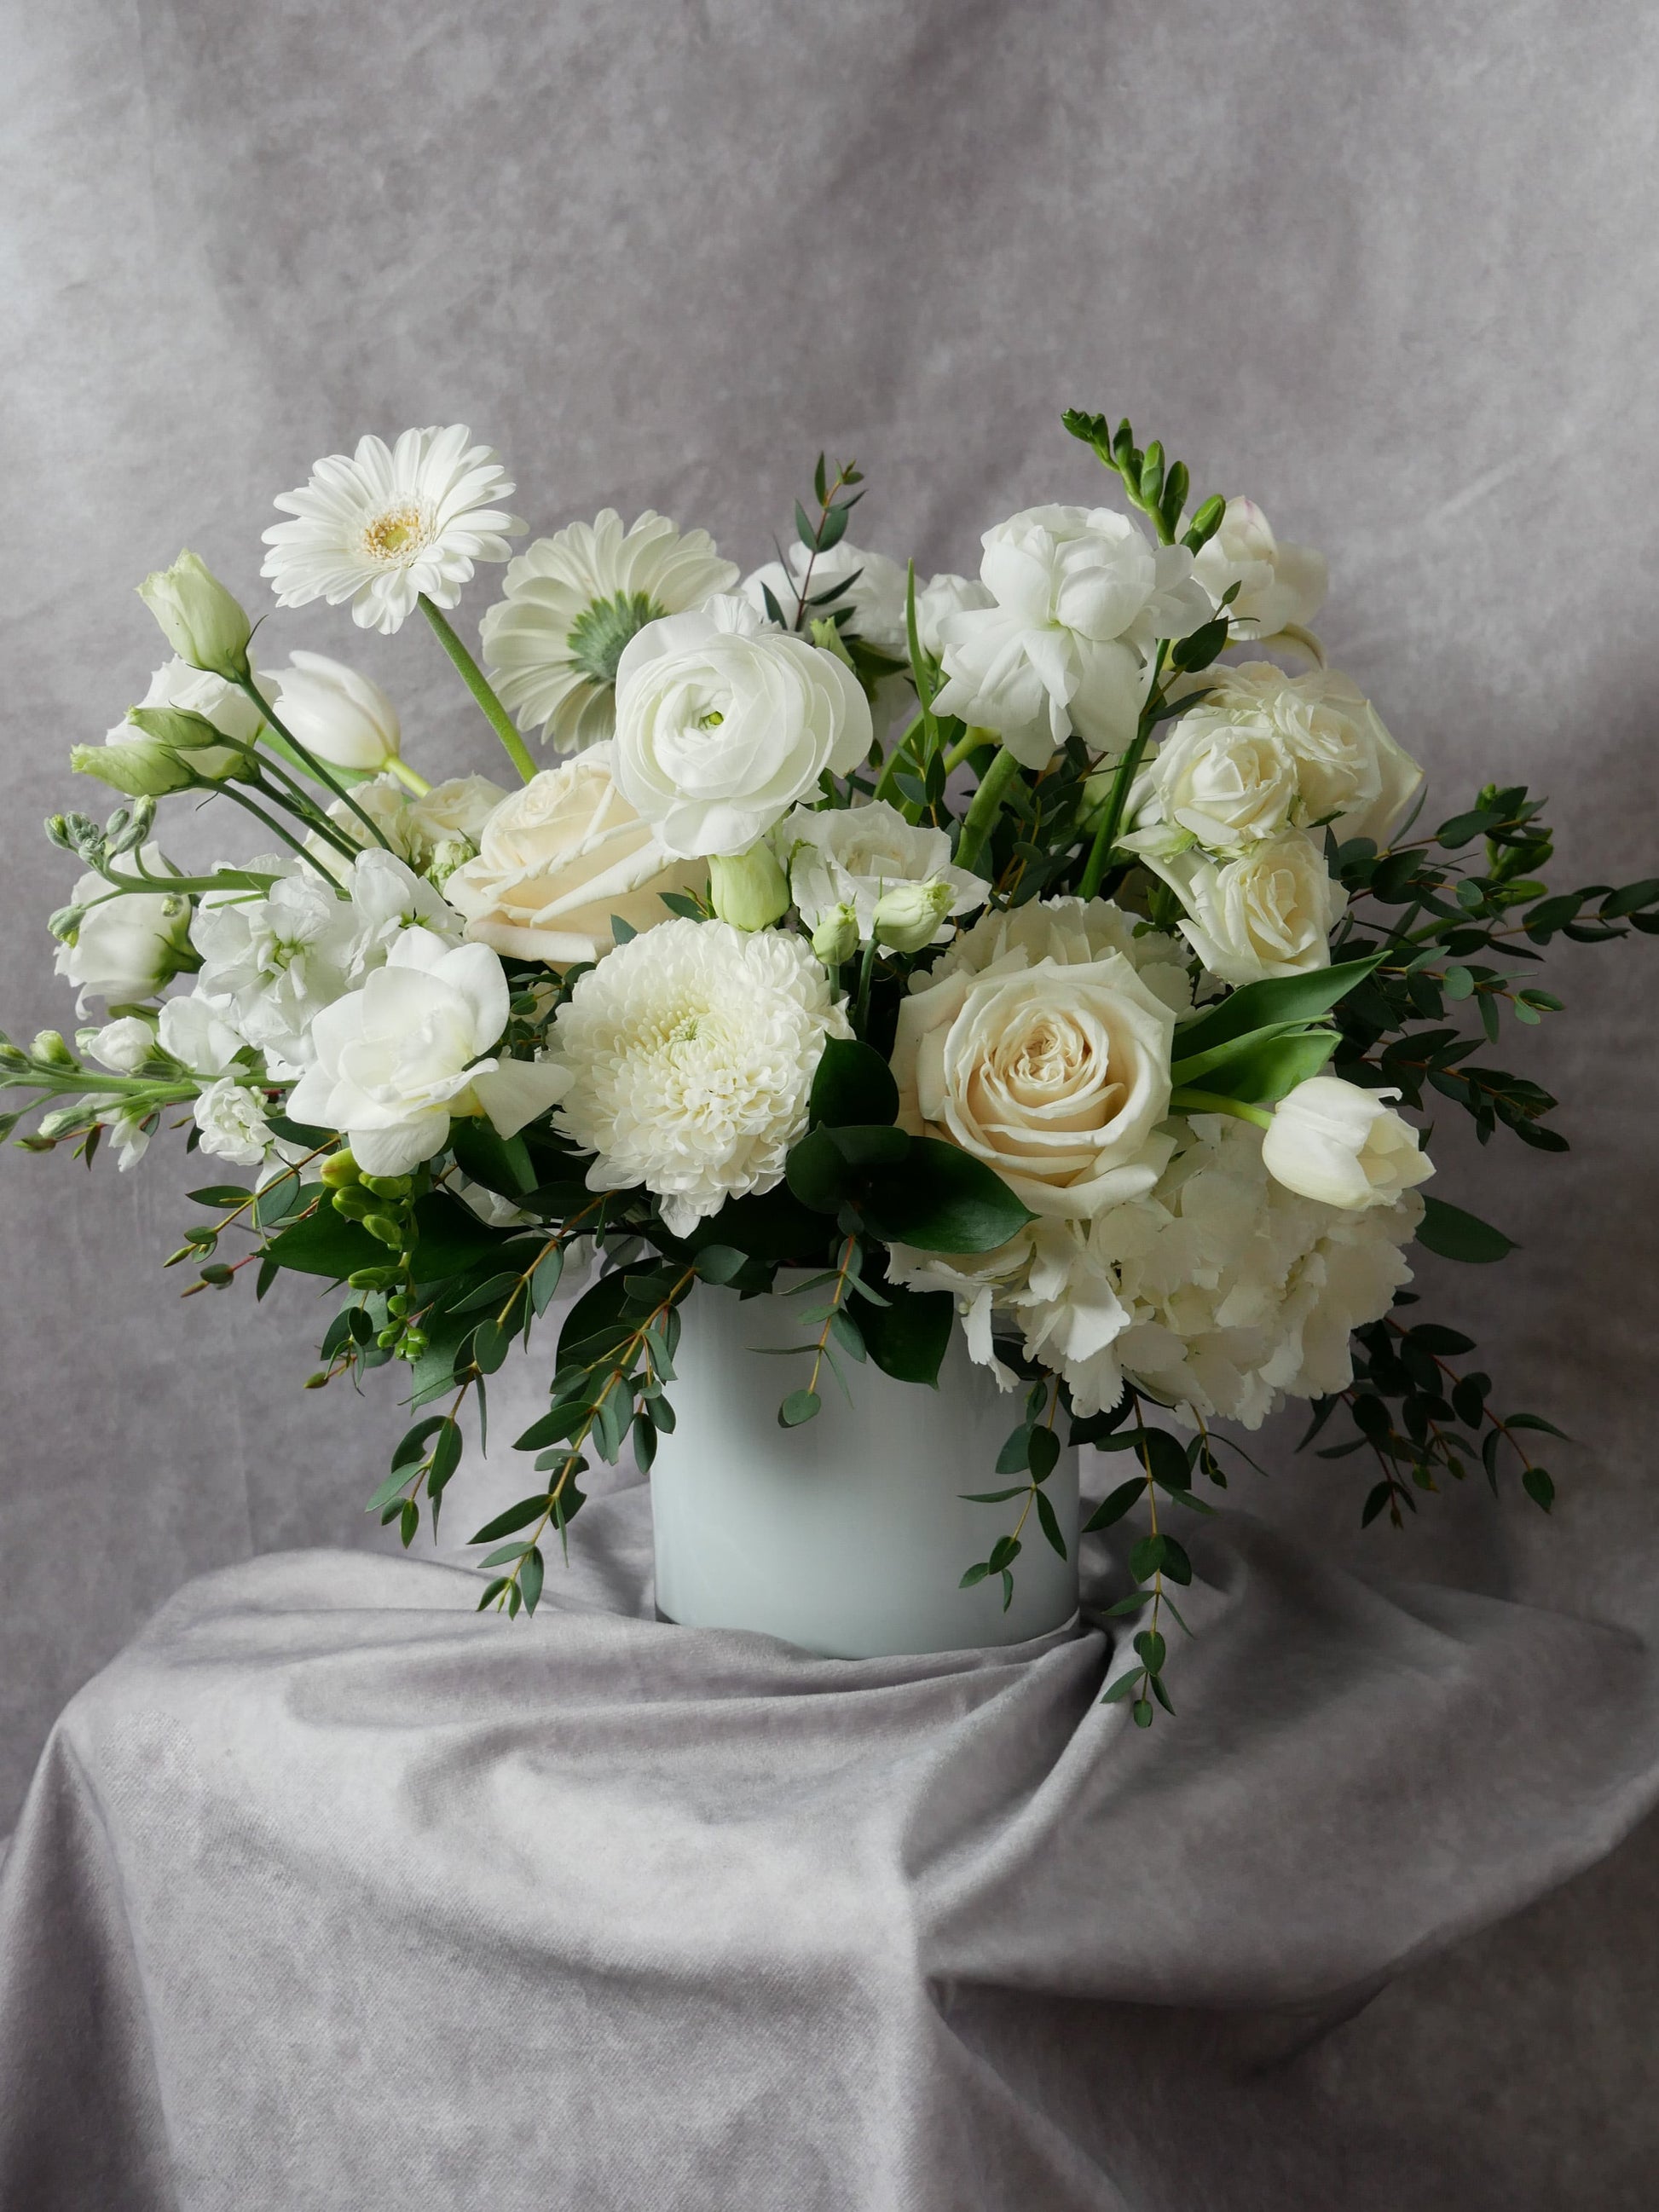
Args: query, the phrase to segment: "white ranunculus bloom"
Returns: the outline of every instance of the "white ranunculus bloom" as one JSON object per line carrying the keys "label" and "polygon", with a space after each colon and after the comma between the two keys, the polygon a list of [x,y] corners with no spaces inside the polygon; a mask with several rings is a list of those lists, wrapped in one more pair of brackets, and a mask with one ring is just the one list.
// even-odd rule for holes
{"label": "white ranunculus bloom", "polygon": [[465,919],[467,936],[510,957],[562,966],[599,958],[612,950],[612,915],[641,932],[669,918],[660,893],[697,891],[708,881],[705,864],[672,859],[614,785],[610,744],[602,742],[547,772],[502,799],[482,827],[478,855],[447,877],[444,894]]}
{"label": "white ranunculus bloom", "polygon": [[1423,781],[1423,772],[1391,737],[1373,707],[1350,678],[1334,670],[1320,669],[1291,677],[1268,661],[1252,661],[1204,672],[1209,695],[1196,713],[1206,717],[1234,719],[1272,729],[1295,762],[1298,786],[1294,821],[1307,825],[1331,820],[1340,838],[1370,837],[1382,847],[1405,817]]}
{"label": "white ranunculus bloom", "polygon": [[1282,734],[1265,715],[1236,714],[1200,706],[1184,717],[1137,779],[1130,794],[1126,817],[1133,827],[1120,842],[1129,850],[1176,854],[1194,842],[1211,850],[1233,851],[1283,831],[1292,821],[1299,791],[1297,762]]}
{"label": "white ranunculus bloom", "polygon": [[948,617],[994,605],[992,592],[981,582],[948,572],[937,573],[924,585],[918,585],[916,595],[917,640],[924,651],[938,659],[944,649],[940,625]]}
{"label": "white ranunculus bloom", "polygon": [[159,1039],[163,1048],[193,1073],[211,1079],[225,1076],[243,1048],[243,1040],[229,1018],[234,1013],[230,1002],[198,991],[165,1002],[159,1017]]}
{"label": "white ranunculus bloom", "polygon": [[985,533],[981,576],[994,605],[946,616],[939,623],[945,682],[933,703],[939,712],[1000,732],[1009,750],[1027,767],[1040,768],[1073,730],[1093,749],[1118,752],[1133,739],[1150,680],[1151,656],[1157,639],[1187,636],[1213,614],[1209,597],[1191,580],[1192,555],[1182,547],[1153,547],[1128,519],[1110,509],[1052,505],[1026,510]]}
{"label": "white ranunculus bloom", "polygon": [[331,606],[349,599],[356,624],[387,634],[397,631],[424,593],[440,609],[454,607],[477,562],[508,560],[508,538],[526,526],[499,506],[514,490],[490,447],[474,444],[465,425],[405,430],[392,449],[374,434],[361,439],[353,455],[331,455],[317,463],[307,484],[274,501],[290,519],[263,533],[269,552],[260,573],[271,580],[279,605],[297,607],[323,598]]}
{"label": "white ranunculus bloom", "polygon": [[290,734],[315,757],[333,766],[368,774],[380,771],[400,754],[400,721],[393,702],[379,684],[342,663],[318,653],[295,649],[289,667],[271,672],[264,688]]}
{"label": "white ranunculus bloom", "polygon": [[1247,498],[1228,500],[1220,527],[1200,551],[1194,561],[1194,574],[1217,603],[1235,582],[1241,587],[1228,612],[1238,636],[1266,639],[1290,627],[1306,629],[1318,615],[1327,592],[1325,556],[1310,548],[1279,542],[1261,509]]}
{"label": "white ranunculus bloom", "polygon": [[1330,1075],[1320,1075],[1304,1081],[1275,1105],[1273,1122],[1263,1136],[1263,1158],[1269,1172],[1290,1190],[1346,1211],[1393,1204],[1405,1190],[1426,1180],[1434,1171],[1433,1164],[1419,1151],[1419,1133],[1387,1103],[1400,1095],[1397,1091],[1370,1091]]}
{"label": "white ranunculus bloom", "polygon": [[246,1167],[262,1164],[276,1142],[265,1118],[264,1101],[258,1092],[227,1075],[212,1081],[196,1100],[192,1113],[200,1133],[200,1151]]}
{"label": "white ranunculus bloom", "polygon": [[[799,541],[788,547],[785,562],[772,562],[744,578],[738,591],[756,610],[766,617],[765,591],[769,590],[788,627],[805,626],[814,618],[829,619],[848,610],[847,630],[878,650],[900,659],[908,659],[907,629],[908,577],[905,568],[887,556],[865,550],[844,541],[815,556]],[[854,580],[826,602],[821,597],[850,577]]]}
{"label": "white ranunculus bloom", "polygon": [[[191,906],[184,895],[155,892],[113,894],[105,878],[90,872],[76,881],[72,902],[85,908],[73,944],[60,943],[55,958],[55,971],[77,988],[81,1000],[100,998],[108,1003],[149,999],[188,961]],[[166,871],[158,847],[149,843],[141,854],[145,868],[159,875]]]}
{"label": "white ranunculus bloom", "polygon": [[1236,860],[1218,864],[1194,848],[1170,858],[1147,854],[1147,862],[1176,892],[1188,917],[1178,926],[1208,972],[1233,986],[1316,969],[1329,964],[1328,935],[1346,907],[1346,894],[1329,874],[1320,847],[1304,831],[1290,830],[1250,845]]}
{"label": "white ranunculus bloom", "polygon": [[592,524],[575,523],[530,544],[507,568],[504,598],[485,613],[481,631],[491,678],[501,698],[526,731],[538,724],[560,752],[578,750],[611,737],[615,722],[615,683],[618,661],[629,641],[650,622],[699,607],[733,586],[739,573],[702,530],[682,533],[672,521],[647,508],[625,532],[617,511],[606,507]]}
{"label": "white ranunculus bloom", "polygon": [[667,617],[641,630],[624,650],[617,672],[614,773],[621,791],[671,854],[684,859],[742,853],[769,831],[793,804],[815,790],[825,771],[845,775],[866,759],[873,739],[870,708],[854,676],[836,655],[764,624],[745,600],[721,596],[703,610]]}
{"label": "white ranunculus bloom", "polygon": [[670,1232],[683,1237],[730,1198],[770,1190],[782,1180],[788,1150],[805,1131],[811,1081],[827,1038],[851,1035],[845,1012],[832,999],[824,971],[799,936],[772,930],[749,933],[717,921],[701,924],[681,918],[623,945],[580,981],[556,1016],[552,1049],[570,1079],[556,1123],[577,1146],[597,1155],[586,1179],[595,1192],[642,1184],[658,1197]]}
{"label": "white ranunculus bloom", "polygon": [[94,1032],[82,1032],[77,1040],[82,1050],[114,1073],[130,1074],[138,1072],[156,1048],[156,1028],[153,1020],[130,1015],[107,1024]]}
{"label": "white ranunculus bloom", "polygon": [[403,1174],[442,1149],[453,1116],[483,1113],[502,1136],[514,1133],[557,1100],[568,1079],[555,1064],[487,1057],[507,1024],[509,994],[500,959],[484,945],[452,946],[427,929],[406,930],[362,988],[337,1000],[317,1016],[311,1033],[316,1057],[289,1097],[289,1113],[307,1125],[340,1130],[363,1170],[377,1175]]}
{"label": "white ranunculus bloom", "polygon": [[845,808],[797,807],[774,832],[774,842],[788,871],[791,891],[810,935],[833,910],[848,907],[856,918],[859,941],[869,941],[878,901],[900,887],[927,884],[943,886],[949,895],[927,942],[944,942],[952,933],[947,919],[982,906],[991,889],[985,878],[953,865],[949,836],[941,830],[909,823],[899,811],[884,800]]}
{"label": "white ranunculus bloom", "polygon": [[1169,1145],[1156,1133],[1169,1108],[1174,1011],[1152,992],[1123,953],[1108,951],[1092,961],[1030,960],[1021,947],[982,969],[927,977],[901,1006],[891,1063],[900,1097],[899,1126],[954,1144],[994,1169],[1034,1212],[1060,1218],[1088,1216],[1151,1188],[1168,1158]]}

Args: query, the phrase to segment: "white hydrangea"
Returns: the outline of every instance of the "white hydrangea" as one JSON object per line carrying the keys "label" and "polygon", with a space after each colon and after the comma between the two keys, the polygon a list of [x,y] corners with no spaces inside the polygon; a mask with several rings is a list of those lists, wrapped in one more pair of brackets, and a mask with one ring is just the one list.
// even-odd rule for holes
{"label": "white hydrangea", "polygon": [[670,1232],[683,1237],[730,1198],[769,1190],[782,1180],[787,1152],[805,1130],[811,1085],[827,1037],[851,1035],[845,1012],[832,1000],[825,972],[800,937],[769,930],[747,933],[724,923],[672,920],[620,946],[580,982],[556,1017],[551,1051],[571,1079],[555,1121],[579,1146],[597,1155],[586,1179],[593,1191],[644,1186],[658,1197]]}

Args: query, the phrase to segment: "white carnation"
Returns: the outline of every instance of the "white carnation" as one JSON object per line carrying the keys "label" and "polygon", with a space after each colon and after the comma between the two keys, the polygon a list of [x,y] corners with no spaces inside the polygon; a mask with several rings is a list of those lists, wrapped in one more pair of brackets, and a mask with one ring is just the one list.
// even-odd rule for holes
{"label": "white carnation", "polygon": [[826,1038],[851,1035],[844,1012],[832,1001],[824,971],[799,937],[771,930],[748,933],[724,923],[672,920],[622,945],[581,980],[556,1016],[551,1050],[570,1079],[556,1122],[579,1146],[597,1155],[586,1180],[596,1192],[643,1185],[658,1197],[670,1232],[683,1237],[730,1198],[769,1190],[781,1181],[789,1149],[805,1131],[811,1085]]}

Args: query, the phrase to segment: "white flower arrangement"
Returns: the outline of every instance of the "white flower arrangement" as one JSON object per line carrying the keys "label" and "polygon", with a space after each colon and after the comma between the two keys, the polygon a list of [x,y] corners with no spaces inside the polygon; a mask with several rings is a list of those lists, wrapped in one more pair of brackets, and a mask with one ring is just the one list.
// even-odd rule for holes
{"label": "white flower arrangement", "polygon": [[[1218,1420],[1254,1429],[1289,1395],[1372,1465],[1364,1516],[1399,1522],[1442,1479],[1513,1463],[1540,1506],[1553,1486],[1527,1447],[1542,1417],[1500,1412],[1462,1337],[1410,1316],[1411,1246],[1484,1262],[1509,1240],[1422,1187],[1434,1171],[1414,1116],[1431,1095],[1541,1151],[1560,1151],[1546,1091],[1489,1060],[1559,1005],[1527,966],[1551,940],[1659,933],[1659,882],[1549,892],[1550,834],[1522,787],[1497,782],[1430,833],[1412,836],[1423,774],[1313,635],[1326,570],[1245,499],[1189,501],[1187,469],[1097,416],[1070,414],[1125,506],[1036,505],[986,530],[979,580],[908,568],[846,542],[860,472],[820,463],[794,547],[744,580],[703,532],[609,510],[532,542],[482,622],[488,675],[447,618],[478,564],[508,559],[513,484],[465,427],[413,431],[320,461],[265,538],[278,605],[349,603],[356,623],[387,633],[424,614],[520,779],[428,778],[408,760],[393,699],[349,665],[305,651],[262,676],[244,608],[192,554],[142,587],[176,655],[76,767],[127,800],[106,823],[70,812],[47,826],[83,870],[52,923],[58,969],[100,1024],[0,1046],[0,1082],[39,1117],[21,1144],[137,1160],[165,1123],[253,1181],[198,1193],[211,1214],[173,1255],[202,1289],[297,1270],[342,1286],[318,1381],[404,1362],[417,1416],[374,1504],[410,1540],[460,1456],[455,1409],[547,1310],[568,1252],[598,1250],[602,1268],[565,1323],[532,1492],[477,1540],[510,1535],[482,1601],[534,1609],[546,1537],[579,1510],[583,1453],[653,1452],[684,1298],[700,1279],[763,1294],[785,1266],[823,1270],[810,1382],[784,1398],[786,1427],[814,1418],[821,1370],[850,1352],[921,1387],[935,1381],[952,1330],[1026,1408],[1003,1454],[1018,1516],[963,1580],[1009,1576],[1052,1455],[1038,1428],[1135,1455],[1090,1526],[1224,1479]],[[1159,1609],[1190,1568],[1157,1521],[1131,1555],[1141,1665],[1113,1684],[1144,1721],[1164,1696]],[[193,874],[168,859],[158,807],[185,793],[247,811],[272,848]],[[571,757],[539,771],[512,718]],[[239,1229],[256,1240],[243,1261],[218,1256]]]}

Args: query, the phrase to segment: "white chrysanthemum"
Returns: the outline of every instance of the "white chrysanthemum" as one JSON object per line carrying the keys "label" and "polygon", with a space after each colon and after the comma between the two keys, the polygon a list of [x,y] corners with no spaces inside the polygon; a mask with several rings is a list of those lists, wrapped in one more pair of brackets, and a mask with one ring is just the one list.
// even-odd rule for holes
{"label": "white chrysanthemum", "polygon": [[392,449],[374,434],[361,439],[354,455],[331,455],[317,463],[307,484],[274,501],[295,519],[268,528],[263,539],[271,548],[260,573],[271,580],[279,605],[298,607],[321,598],[332,605],[349,599],[356,624],[387,634],[397,631],[423,593],[439,608],[453,607],[477,562],[508,560],[507,538],[526,526],[497,504],[514,490],[490,447],[473,444],[466,425],[404,431]]}
{"label": "white chrysanthemum", "polygon": [[607,507],[591,524],[577,523],[532,544],[507,569],[504,597],[483,617],[482,635],[492,682],[523,729],[538,725],[560,752],[579,750],[611,737],[615,724],[615,676],[623,650],[637,630],[664,616],[695,609],[731,587],[738,573],[735,564],[720,558],[713,540],[701,529],[682,533],[671,520],[648,509],[624,532],[618,513]]}
{"label": "white chrysanthemum", "polygon": [[805,1132],[811,1084],[827,1037],[851,1035],[844,1011],[832,1001],[824,970],[799,936],[767,930],[748,934],[724,923],[672,920],[622,945],[582,980],[556,1016],[551,1049],[572,1078],[556,1120],[578,1146],[597,1155],[586,1180],[593,1191],[644,1186],[658,1197],[669,1231],[682,1237],[731,1197],[768,1191],[781,1182],[789,1148]]}

